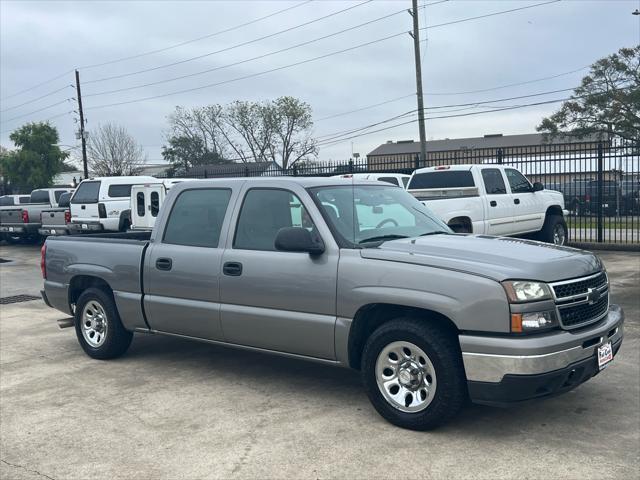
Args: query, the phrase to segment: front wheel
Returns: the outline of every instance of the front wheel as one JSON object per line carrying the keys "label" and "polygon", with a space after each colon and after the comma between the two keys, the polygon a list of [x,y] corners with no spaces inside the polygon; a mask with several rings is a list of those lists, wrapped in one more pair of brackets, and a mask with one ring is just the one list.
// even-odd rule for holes
{"label": "front wheel", "polygon": [[544,242],[561,246],[567,244],[568,234],[568,229],[565,221],[563,217],[559,215],[548,215],[545,220],[542,230],[538,233],[538,239]]}
{"label": "front wheel", "polygon": [[81,294],[76,304],[75,315],[75,329],[78,340],[84,351],[91,357],[97,359],[109,359],[118,357],[126,352],[132,340],[133,334],[125,329],[121,321],[114,301],[111,295],[103,290],[95,288],[89,288]]}
{"label": "front wheel", "polygon": [[377,412],[391,423],[400,427],[415,430],[428,430],[444,423],[454,416],[461,409],[467,398],[466,378],[458,342],[454,335],[437,325],[430,323],[428,319],[399,318],[384,324],[369,337],[364,348],[361,367],[363,379],[369,398]]}

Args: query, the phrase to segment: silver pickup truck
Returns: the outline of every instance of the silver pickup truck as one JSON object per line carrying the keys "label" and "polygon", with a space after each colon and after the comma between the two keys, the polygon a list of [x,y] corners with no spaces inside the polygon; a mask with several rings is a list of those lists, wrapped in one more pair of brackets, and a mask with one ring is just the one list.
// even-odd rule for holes
{"label": "silver pickup truck", "polygon": [[401,427],[421,430],[436,427],[460,410],[468,398],[483,404],[504,405],[565,392],[588,380],[606,367],[620,348],[623,335],[623,311],[609,302],[609,278],[599,258],[589,252],[526,240],[479,235],[455,234],[404,189],[378,182],[318,178],[214,179],[174,185],[161,209],[153,231],[48,238],[42,249],[43,299],[49,305],[75,317],[76,336],[85,352],[93,358],[108,359],[124,354],[135,332],[169,335],[359,369],[370,400],[381,416]]}

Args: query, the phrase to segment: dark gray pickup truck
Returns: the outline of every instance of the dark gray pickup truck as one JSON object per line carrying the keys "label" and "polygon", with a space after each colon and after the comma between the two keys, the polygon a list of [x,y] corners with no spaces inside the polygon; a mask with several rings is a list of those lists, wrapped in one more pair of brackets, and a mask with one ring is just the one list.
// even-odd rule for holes
{"label": "dark gray pickup truck", "polygon": [[60,237],[49,237],[42,249],[45,303],[75,317],[76,336],[87,354],[101,360],[125,354],[134,332],[170,335],[359,369],[372,404],[385,419],[404,428],[430,429],[452,417],[468,399],[484,404],[503,405],[565,392],[588,380],[607,366],[622,345],[623,311],[609,302],[609,280],[600,259],[589,252],[524,240],[480,235],[455,234],[405,190],[380,182],[319,178],[233,179],[186,182],[174,186],[163,204],[153,232]]}

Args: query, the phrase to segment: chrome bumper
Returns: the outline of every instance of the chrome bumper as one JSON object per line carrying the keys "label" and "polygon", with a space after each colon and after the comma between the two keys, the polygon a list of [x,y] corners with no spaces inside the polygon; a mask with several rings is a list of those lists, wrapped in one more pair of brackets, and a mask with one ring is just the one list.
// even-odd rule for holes
{"label": "chrome bumper", "polygon": [[468,381],[497,383],[501,381],[505,375],[535,375],[559,370],[579,361],[595,356],[596,348],[610,340],[614,346],[622,342],[624,315],[622,309],[616,305],[611,305],[605,320],[594,326],[577,331],[559,331],[545,336],[509,338],[471,336],[461,335],[460,340],[464,366]]}

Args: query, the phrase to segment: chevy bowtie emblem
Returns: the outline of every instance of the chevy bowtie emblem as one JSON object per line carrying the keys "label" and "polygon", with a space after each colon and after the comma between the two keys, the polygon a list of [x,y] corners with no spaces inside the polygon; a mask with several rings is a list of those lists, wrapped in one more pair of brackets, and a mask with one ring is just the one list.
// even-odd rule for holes
{"label": "chevy bowtie emblem", "polygon": [[589,305],[593,305],[595,303],[600,299],[601,295],[600,291],[596,289],[592,288],[588,288],[587,293],[587,300]]}

